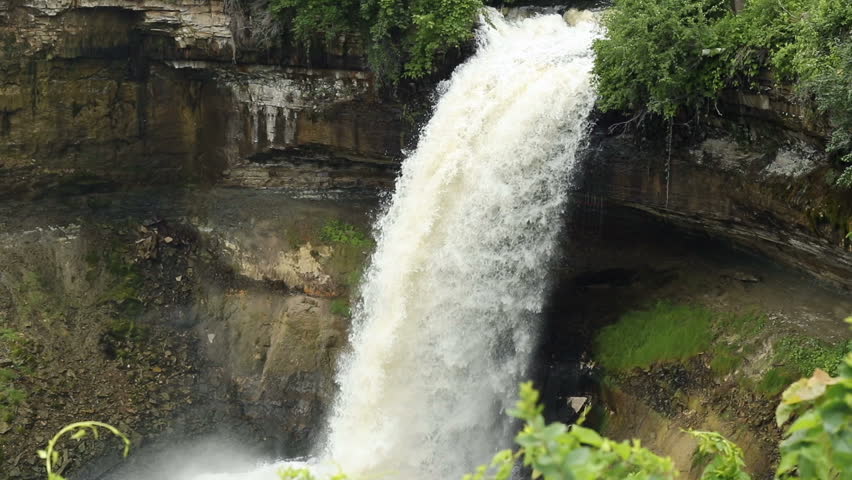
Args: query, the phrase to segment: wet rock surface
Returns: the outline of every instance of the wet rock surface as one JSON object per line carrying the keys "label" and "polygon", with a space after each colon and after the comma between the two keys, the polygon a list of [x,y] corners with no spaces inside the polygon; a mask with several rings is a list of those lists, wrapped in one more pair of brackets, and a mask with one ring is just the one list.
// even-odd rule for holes
{"label": "wet rock surface", "polygon": [[202,182],[261,187],[288,187],[295,190],[371,190],[388,185],[402,144],[400,105],[380,99],[373,76],[364,70],[360,54],[347,48],[332,48],[316,59],[301,47],[277,42],[268,49],[242,48],[232,35],[233,19],[219,0],[158,1],[45,1],[11,0],[0,4],[0,70],[5,81],[0,93],[0,197],[39,196],[45,192],[86,192],[111,190],[124,185],[176,184]]}
{"label": "wet rock surface", "polygon": [[730,113],[697,132],[683,132],[675,135],[670,149],[664,136],[638,132],[625,132],[607,119],[601,120],[593,135],[590,152],[584,160],[583,174],[578,180],[577,202],[592,215],[605,216],[607,209],[627,206],[650,213],[670,223],[712,235],[792,266],[848,290],[852,289],[852,243],[847,235],[852,229],[852,194],[831,184],[837,169],[823,153],[822,139],[799,120],[767,107],[760,116]]}
{"label": "wet rock surface", "polygon": [[[21,339],[8,363],[16,371],[12,386],[26,394],[22,401],[4,406],[11,415],[2,422],[2,471],[11,479],[42,478],[42,467],[34,453],[64,424],[87,419],[106,421],[129,433],[137,446],[168,440],[194,438],[226,425],[250,440],[245,443],[267,454],[301,454],[320,429],[320,421],[334,394],[333,375],[338,354],[344,346],[349,322],[343,311],[332,309],[333,302],[347,302],[351,290],[344,277],[363,267],[369,248],[349,249],[345,246],[323,241],[321,227],[330,220],[351,222],[364,229],[374,201],[352,200],[346,205],[241,191],[215,191],[182,195],[158,191],[119,195],[100,195],[4,206],[0,210],[3,232],[0,236],[0,326]],[[63,472],[80,472],[77,478],[97,478],[117,465],[109,454],[80,473],[81,463],[108,451],[109,443],[86,440],[63,460]],[[274,259],[296,257],[307,248],[310,269],[289,276],[259,269]],[[243,256],[226,246],[240,243]]]}
{"label": "wet rock surface", "polygon": [[[415,99],[383,94],[365,64],[358,39],[341,39],[341,44],[311,52],[282,40],[262,48],[233,33],[242,18],[218,0],[90,0],[8,0],[0,7],[0,68],[6,81],[0,92],[0,198],[40,197],[45,194],[111,191],[129,185],[202,183],[288,190],[292,193],[373,192],[390,187],[403,146],[410,146],[413,110],[429,111],[429,88],[409,92]],[[823,154],[826,127],[812,120],[788,91],[762,78],[756,91],[727,91],[719,104],[719,115],[709,115],[704,125],[676,128],[670,156],[663,129],[616,136],[610,129],[621,120],[603,116],[595,129],[579,190],[593,209],[608,204],[633,207],[698,230],[711,232],[851,289],[852,246],[847,238],[852,210],[848,193],[829,188],[832,166]]]}

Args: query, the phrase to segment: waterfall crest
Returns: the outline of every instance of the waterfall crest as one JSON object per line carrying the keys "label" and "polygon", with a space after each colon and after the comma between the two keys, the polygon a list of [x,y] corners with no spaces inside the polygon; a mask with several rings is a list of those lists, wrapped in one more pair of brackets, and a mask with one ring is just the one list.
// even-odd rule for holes
{"label": "waterfall crest", "polygon": [[[355,308],[350,353],[342,359],[338,380],[341,392],[328,421],[327,436],[311,464],[335,464],[356,479],[378,475],[408,479],[458,478],[511,440],[505,412],[527,372],[547,287],[547,268],[557,254],[557,241],[575,157],[588,130],[588,117],[594,103],[592,42],[601,33],[592,18],[580,18],[570,27],[560,15],[547,15],[511,22],[489,9],[477,34],[478,51],[441,86],[439,101],[415,151],[404,161],[394,194],[376,226],[378,245],[361,287],[361,300]],[[249,478],[269,478],[276,466],[268,466]]]}

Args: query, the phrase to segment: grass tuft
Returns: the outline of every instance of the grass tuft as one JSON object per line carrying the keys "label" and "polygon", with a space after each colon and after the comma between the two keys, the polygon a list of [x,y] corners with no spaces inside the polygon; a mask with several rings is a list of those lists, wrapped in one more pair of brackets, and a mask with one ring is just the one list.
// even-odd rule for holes
{"label": "grass tuft", "polygon": [[345,317],[350,317],[351,313],[349,301],[345,299],[336,299],[331,302],[330,309],[333,314]]}
{"label": "grass tuft", "polygon": [[790,384],[798,379],[800,375],[788,368],[780,367],[782,368],[772,368],[765,373],[756,387],[757,391],[769,397],[773,397],[778,395],[786,389]]}
{"label": "grass tuft", "polygon": [[604,368],[612,372],[626,372],[634,368],[644,368],[656,363],[684,360],[700,353],[710,346],[713,336],[711,329],[713,316],[713,312],[701,307],[660,302],[646,310],[630,312],[622,316],[618,322],[601,330],[595,341],[596,358]]}
{"label": "grass tuft", "polygon": [[710,364],[710,368],[713,373],[718,376],[724,376],[734,371],[740,364],[742,360],[741,356],[737,355],[730,347],[726,346],[718,348]]}

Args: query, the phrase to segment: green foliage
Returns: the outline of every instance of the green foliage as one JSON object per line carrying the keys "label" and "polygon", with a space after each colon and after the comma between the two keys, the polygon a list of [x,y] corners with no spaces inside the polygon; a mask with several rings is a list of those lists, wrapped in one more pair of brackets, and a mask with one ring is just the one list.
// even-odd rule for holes
{"label": "green foliage", "polygon": [[[317,480],[317,478],[308,468],[301,468],[289,467],[278,472],[278,475],[281,480]],[[344,473],[340,472],[329,477],[327,480],[347,480],[351,478]]]}
{"label": "green foliage", "polygon": [[694,458],[695,463],[707,463],[701,477],[702,480],[748,480],[752,479],[745,471],[745,465],[742,449],[718,433],[691,430],[687,432],[698,440],[698,451]]}
{"label": "green foliage", "polygon": [[697,108],[704,100],[715,98],[722,85],[722,66],[717,54],[707,55],[702,52],[719,46],[713,26],[728,13],[726,0],[616,0],[615,5],[604,18],[610,36],[595,43],[597,56],[595,70],[599,79],[600,108],[604,110],[646,110],[671,118],[683,107]]}
{"label": "green foliage", "polygon": [[14,383],[19,377],[21,371],[30,357],[27,347],[28,343],[20,333],[7,328],[0,328],[0,359],[5,360],[8,367],[0,368],[0,421],[10,421],[14,416],[18,406],[22,404],[27,398],[27,393]]}
{"label": "green foliage", "polygon": [[[597,55],[595,70],[599,78],[600,106],[603,110],[620,110],[656,113],[670,119],[683,110],[697,111],[706,103],[714,101],[724,87],[756,87],[756,76],[763,70],[773,67],[781,81],[793,81],[801,97],[815,105],[818,111],[828,115],[834,130],[827,152],[843,163],[852,163],[852,97],[848,93],[852,78],[852,3],[845,0],[749,0],[744,10],[735,16],[728,0],[615,0],[615,6],[604,19],[610,37],[595,44]],[[841,186],[852,187],[852,167],[847,167],[835,182]]]}
{"label": "green foliage", "polygon": [[[521,449],[524,466],[532,467],[534,479],[541,475],[545,480],[559,480],[566,479],[591,480],[603,478],[660,479],[674,478],[676,473],[673,461],[669,458],[660,457],[641,446],[640,441],[616,442],[603,437],[593,430],[582,426],[583,419],[571,427],[558,422],[546,424],[542,414],[543,406],[539,404],[539,394],[528,381],[521,385],[520,398],[515,409],[509,414],[524,421],[526,426],[514,439]],[[502,460],[502,464],[512,461],[514,456],[506,452],[501,452],[495,457],[496,461]],[[497,472],[512,471],[504,467]]]}
{"label": "green foliage", "polygon": [[360,4],[360,0],[276,0],[270,3],[273,13],[280,15],[288,22],[291,29],[296,38],[308,43],[316,32],[322,33],[328,42],[340,35],[357,32]]}
{"label": "green foliage", "polygon": [[103,428],[122,440],[124,445],[123,452],[124,458],[129,454],[130,446],[130,440],[126,435],[114,427],[105,423],[94,421],[85,421],[71,424],[64,427],[53,437],[49,441],[45,450],[38,450],[38,456],[45,461],[45,466],[48,478],[48,480],[66,480],[60,474],[53,471],[54,465],[59,463],[61,454],[57,447],[58,442],[66,434],[74,432],[70,438],[79,441],[91,434],[97,440],[100,435],[98,428]]}
{"label": "green foliage", "polygon": [[309,45],[319,31],[327,43],[342,35],[359,35],[366,43],[369,62],[373,70],[381,76],[396,81],[401,77],[416,78],[426,76],[432,72],[436,58],[451,49],[457,47],[472,38],[474,24],[478,12],[483,6],[482,0],[272,0],[271,8],[285,23],[289,24],[296,39]]}
{"label": "green foliage", "polygon": [[[474,474],[466,475],[463,480],[481,480],[485,478],[509,480],[515,460],[522,458],[524,464],[532,469],[532,479],[559,480],[673,479],[677,474],[672,459],[660,457],[641,447],[638,441],[616,443],[582,426],[585,411],[577,425],[569,426],[559,423],[545,424],[538,393],[529,382],[521,385],[520,401],[510,414],[526,422],[524,428],[515,438],[520,448],[517,452],[507,451],[499,452],[489,466],[480,466]],[[776,474],[779,479],[793,478],[807,480],[849,479],[852,470],[852,353],[846,357],[839,378],[830,378],[824,371],[817,371],[813,378],[800,380],[786,391],[776,413],[777,424],[782,427],[795,414],[799,418],[785,431],[785,439],[781,444],[782,457]],[[699,443],[694,459],[697,464],[705,464],[700,480],[751,480],[746,472],[742,449],[716,432],[688,431]]]}
{"label": "green foliage", "polygon": [[765,315],[761,313],[752,311],[740,314],[720,314],[715,323],[715,328],[719,334],[727,336],[732,335],[736,340],[749,339],[763,331],[767,325],[767,319]]}
{"label": "green foliage", "polygon": [[349,301],[346,299],[336,299],[331,302],[330,309],[333,314],[345,317],[349,317],[351,314]]}
{"label": "green foliage", "polygon": [[372,245],[372,242],[366,234],[353,225],[344,222],[339,220],[331,220],[324,225],[321,230],[320,235],[321,240],[328,243],[333,243],[359,247],[367,247]]}
{"label": "green foliage", "polygon": [[780,393],[793,381],[797,378],[796,373],[789,368],[781,367],[774,367],[764,373],[760,381],[756,387],[757,391],[769,397],[774,397]]}
{"label": "green foliage", "polygon": [[27,271],[22,274],[19,290],[22,301],[19,312],[20,316],[27,319],[39,320],[49,323],[55,320],[61,316],[61,312],[57,311],[53,296],[49,293],[51,289],[40,275],[33,271]]}
{"label": "green foliage", "polygon": [[120,317],[111,319],[107,325],[106,334],[115,340],[122,341],[136,341],[144,338],[146,333],[145,329],[138,326],[135,320]]}
{"label": "green foliage", "polygon": [[[616,442],[601,436],[596,432],[582,426],[585,416],[585,411],[576,425],[568,426],[558,422],[546,424],[542,415],[543,408],[539,403],[539,394],[529,382],[521,385],[520,398],[516,407],[510,414],[524,421],[525,426],[515,439],[520,448],[516,453],[509,450],[499,452],[488,466],[480,466],[475,473],[465,476],[463,480],[481,480],[488,478],[507,480],[511,477],[512,467],[520,457],[524,465],[532,469],[532,478],[542,478],[546,480],[653,479],[657,480],[674,479],[678,473],[672,460],[667,457],[661,457],[642,447],[639,441]],[[706,464],[701,480],[750,480],[750,476],[744,471],[743,453],[740,448],[717,433],[694,431],[688,431],[699,442],[695,460]]]}
{"label": "green foliage", "polygon": [[129,259],[130,255],[127,245],[115,244],[106,253],[103,258],[105,269],[112,277],[112,281],[109,288],[104,294],[100,301],[107,302],[113,302],[121,304],[127,301],[137,301],[140,289],[143,283],[143,279],[139,272],[138,267],[133,261]]}
{"label": "green foliage", "polygon": [[834,373],[841,364],[847,349],[846,345],[840,345],[832,346],[813,338],[800,335],[789,335],[782,338],[774,344],[774,353],[772,359],[774,367],[764,373],[756,388],[758,392],[770,397],[778,395],[792,382],[800,377],[810,375],[818,369]]}
{"label": "green foliage", "polygon": [[480,465],[474,473],[464,475],[462,480],[484,480],[487,478],[493,478],[496,480],[510,480],[513,466],[519,459],[521,455],[521,451],[515,452],[511,450],[503,450],[494,455],[489,465]]}
{"label": "green foliage", "polygon": [[813,338],[800,335],[783,337],[774,347],[775,353],[774,359],[776,364],[782,364],[792,370],[797,378],[803,376],[809,376],[817,369],[822,369],[830,373],[835,373],[842,362],[844,355],[847,351],[846,345],[832,346]]}
{"label": "green foliage", "polygon": [[[799,93],[806,98],[813,99],[819,111],[828,115],[834,130],[826,151],[845,163],[852,163],[852,98],[849,94],[849,87],[852,83],[852,4],[846,0],[815,0],[807,3],[799,0],[798,5],[799,20],[793,41],[781,45],[773,59],[774,64],[781,73],[792,79],[796,79]],[[842,187],[852,188],[852,167],[847,167],[835,182]]]}
{"label": "green foliage", "polygon": [[781,459],[777,472],[779,479],[794,478],[803,480],[832,479],[849,479],[852,475],[852,352],[845,357],[839,371],[839,378],[832,378],[822,370],[817,370],[811,378],[799,380],[785,391],[776,412],[776,420],[779,427],[787,423],[795,415],[799,416],[786,430],[780,447]]}
{"label": "green foliage", "polygon": [[13,382],[18,378],[18,374],[12,370],[4,368],[0,368],[0,421],[8,422],[14,418],[15,412],[18,406],[26,400],[27,396],[26,392],[20,389],[16,388]]}
{"label": "green foliage", "polygon": [[712,312],[701,307],[671,304],[666,302],[659,302],[650,309],[630,312],[621,317],[618,322],[602,329],[595,340],[596,358],[605,369],[614,372],[625,372],[637,367],[644,368],[658,362],[684,360],[701,352],[709,346],[713,337],[711,330]]}

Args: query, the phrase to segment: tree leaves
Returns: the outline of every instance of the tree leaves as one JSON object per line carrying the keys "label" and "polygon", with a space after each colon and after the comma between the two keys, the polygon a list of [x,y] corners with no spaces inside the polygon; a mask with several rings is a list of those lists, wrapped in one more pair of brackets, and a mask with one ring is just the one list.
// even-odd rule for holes
{"label": "tree leaves", "polygon": [[784,392],[781,403],[776,411],[776,421],[780,427],[798,413],[798,417],[785,431],[785,438],[781,445],[781,460],[776,474],[780,478],[797,478],[802,480],[843,479],[852,478],[852,352],[846,356],[838,378],[832,378],[822,370],[817,370],[812,377],[797,381]]}
{"label": "tree leaves", "polygon": [[478,13],[483,6],[483,0],[271,0],[271,9],[284,21],[289,23],[296,38],[307,44],[320,32],[328,43],[341,35],[354,34],[366,39],[368,60],[372,70],[384,78],[396,82],[402,77],[419,78],[432,74],[437,57],[449,50],[459,46],[473,37],[473,28]]}

